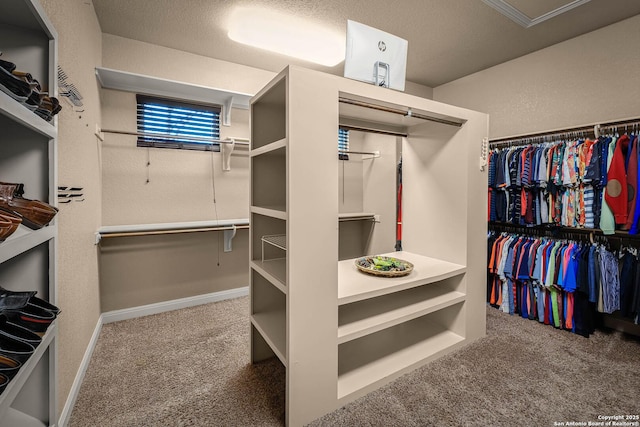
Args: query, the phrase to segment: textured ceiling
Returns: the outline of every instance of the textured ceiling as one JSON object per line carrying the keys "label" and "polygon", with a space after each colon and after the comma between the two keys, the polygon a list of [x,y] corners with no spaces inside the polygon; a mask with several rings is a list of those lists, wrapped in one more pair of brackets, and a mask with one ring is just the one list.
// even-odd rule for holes
{"label": "textured ceiling", "polygon": [[[344,33],[348,18],[396,35],[408,40],[407,80],[432,87],[439,85],[633,16],[640,13],[640,0],[593,0],[568,12],[530,28],[523,28],[480,0],[192,0],[92,0],[103,32],[232,62],[277,72],[290,63],[342,75],[343,64],[333,67],[317,66],[236,43],[227,38],[228,19],[235,8],[255,6],[295,15]],[[543,13],[569,2],[560,0],[511,0],[511,4],[529,16]]]}

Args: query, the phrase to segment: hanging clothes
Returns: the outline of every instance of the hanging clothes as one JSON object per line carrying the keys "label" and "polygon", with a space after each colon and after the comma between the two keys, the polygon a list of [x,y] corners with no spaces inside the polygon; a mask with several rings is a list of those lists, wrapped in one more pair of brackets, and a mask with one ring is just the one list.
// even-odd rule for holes
{"label": "hanging clothes", "polygon": [[567,227],[602,229],[605,234],[613,234],[616,229],[627,230],[632,234],[640,233],[640,198],[636,197],[640,164],[640,151],[637,146],[637,134],[600,137],[596,140],[591,139],[533,144],[491,150],[488,158],[489,166],[488,208],[487,217],[490,222],[503,222],[528,226],[551,224]]}
{"label": "hanging clothes", "polygon": [[634,248],[623,248],[617,253],[602,245],[579,243],[575,241],[533,237],[509,233],[490,233],[488,244],[488,267],[487,302],[502,311],[544,323],[588,337],[594,330],[600,314],[617,312],[639,324],[640,274],[638,251]]}

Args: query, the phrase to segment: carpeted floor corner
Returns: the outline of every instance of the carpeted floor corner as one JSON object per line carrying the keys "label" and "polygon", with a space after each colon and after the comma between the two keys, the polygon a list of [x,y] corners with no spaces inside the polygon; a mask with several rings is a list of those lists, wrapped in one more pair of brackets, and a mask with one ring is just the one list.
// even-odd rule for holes
{"label": "carpeted floor corner", "polygon": [[[599,415],[640,414],[640,343],[619,333],[597,333],[588,339],[487,307],[487,337],[404,376],[384,387],[313,422],[312,426],[537,426],[553,426],[554,422],[597,421]],[[249,338],[248,297],[244,297],[166,313],[104,325],[69,423],[71,427],[102,426],[283,426],[285,370],[276,359],[256,365],[249,365]]]}

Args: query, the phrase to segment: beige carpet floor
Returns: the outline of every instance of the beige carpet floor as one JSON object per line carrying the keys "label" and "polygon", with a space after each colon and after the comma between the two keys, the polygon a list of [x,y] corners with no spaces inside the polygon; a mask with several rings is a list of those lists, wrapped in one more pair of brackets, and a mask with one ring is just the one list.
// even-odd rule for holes
{"label": "beige carpet floor", "polygon": [[[640,415],[640,342],[619,333],[598,332],[589,339],[487,308],[487,337],[404,376],[382,388],[313,422],[312,426],[554,426],[554,422],[598,421],[598,415]],[[275,360],[252,366],[249,362],[248,297],[206,305],[104,325],[69,423],[71,427],[102,426],[278,426],[283,424],[285,369]]]}

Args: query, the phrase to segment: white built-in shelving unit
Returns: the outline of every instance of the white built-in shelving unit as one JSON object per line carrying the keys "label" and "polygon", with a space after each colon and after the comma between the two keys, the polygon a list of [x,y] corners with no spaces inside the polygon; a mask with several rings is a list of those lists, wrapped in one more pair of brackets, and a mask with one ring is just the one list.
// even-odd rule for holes
{"label": "white built-in shelving unit", "polygon": [[[0,91],[0,182],[24,183],[26,198],[41,200],[56,206],[57,180],[57,118],[52,122],[45,121],[9,96]],[[0,48],[2,59],[15,63],[18,70],[31,73],[51,96],[57,96],[57,57],[56,32],[37,0],[3,0],[0,4]],[[57,325],[55,321],[48,329],[40,345],[0,395],[0,427],[57,425],[56,404],[56,348]],[[56,304],[56,250],[57,226],[55,218],[52,223],[42,229],[34,231],[22,226],[0,246],[0,286],[14,291],[37,290],[37,296]]]}
{"label": "white built-in shelving unit", "polygon": [[[287,67],[251,100],[251,291],[251,359],[255,363],[275,356],[284,364],[286,375],[286,423],[290,426],[302,426],[424,364],[485,335],[485,282],[486,224],[476,212],[486,211],[486,174],[477,167],[481,144],[488,131],[488,117],[484,114],[298,67]],[[341,221],[379,221],[376,212],[339,213],[337,137],[339,125],[368,126],[408,135],[402,139],[403,183],[403,251],[386,253],[415,264],[412,273],[404,277],[384,278],[363,274],[356,269],[353,259],[338,259]]]}

